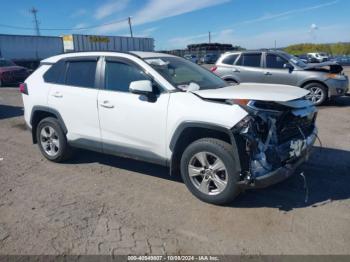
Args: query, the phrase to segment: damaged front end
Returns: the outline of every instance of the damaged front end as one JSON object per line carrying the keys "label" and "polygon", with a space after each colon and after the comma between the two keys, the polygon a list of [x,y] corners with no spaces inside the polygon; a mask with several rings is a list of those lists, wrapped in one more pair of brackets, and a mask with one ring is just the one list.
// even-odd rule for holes
{"label": "damaged front end", "polygon": [[251,187],[258,188],[265,187],[283,180],[292,175],[297,167],[308,159],[309,153],[317,137],[317,129],[315,126],[315,122],[317,114],[316,108],[309,101],[302,99],[285,102],[250,101],[244,108],[250,114],[239,123],[232,129],[240,152],[241,172],[240,185],[247,188]]}

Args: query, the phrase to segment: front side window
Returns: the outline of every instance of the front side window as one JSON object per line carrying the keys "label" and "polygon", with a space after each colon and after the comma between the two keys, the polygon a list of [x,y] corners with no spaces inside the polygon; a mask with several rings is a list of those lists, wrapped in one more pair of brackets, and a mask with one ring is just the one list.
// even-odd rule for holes
{"label": "front side window", "polygon": [[279,56],[272,54],[267,54],[266,57],[266,66],[267,68],[278,69],[284,69],[284,64],[289,63],[286,60]]}
{"label": "front side window", "polygon": [[106,61],[105,82],[105,89],[110,90],[124,92],[129,92],[129,86],[131,82],[141,80],[150,80],[148,76],[139,68],[133,65],[124,62],[114,61]]}
{"label": "front side window", "polygon": [[95,61],[69,61],[67,64],[65,83],[67,85],[77,86],[81,87],[94,88],[95,84],[96,64],[98,63]]}
{"label": "front side window", "polygon": [[227,86],[226,82],[219,77],[209,71],[205,69],[200,66],[181,58],[177,57],[157,57],[153,58],[149,58],[144,60],[157,71],[161,75],[173,85],[173,86],[183,90],[186,90],[188,86],[192,83],[197,84],[201,90],[204,89],[214,89],[223,87]]}
{"label": "front side window", "polygon": [[260,67],[261,63],[261,53],[245,53],[247,54],[242,54],[236,63],[236,65],[238,65],[250,67]]}

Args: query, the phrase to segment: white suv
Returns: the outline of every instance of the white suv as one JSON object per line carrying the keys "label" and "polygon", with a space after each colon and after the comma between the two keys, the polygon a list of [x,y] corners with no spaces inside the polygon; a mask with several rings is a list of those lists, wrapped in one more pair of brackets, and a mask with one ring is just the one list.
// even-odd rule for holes
{"label": "white suv", "polygon": [[281,181],[293,173],[296,167],[307,159],[310,149],[316,138],[316,129],[315,124],[316,112],[314,106],[302,98],[309,92],[297,87],[284,88],[278,85],[246,84],[231,86],[209,71],[182,58],[160,53],[147,53],[86,52],[59,55],[43,60],[40,67],[20,86],[25,110],[25,120],[32,133],[33,142],[38,144],[43,155],[48,159],[55,162],[64,161],[70,154],[73,146],[137,159],[169,166],[172,175],[180,173],[188,189],[201,200],[217,204],[229,203],[242,189],[262,187]]}

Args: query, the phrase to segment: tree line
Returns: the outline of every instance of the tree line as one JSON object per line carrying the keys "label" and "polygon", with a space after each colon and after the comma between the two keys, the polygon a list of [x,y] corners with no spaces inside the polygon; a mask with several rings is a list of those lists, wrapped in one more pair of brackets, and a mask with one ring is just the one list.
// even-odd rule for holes
{"label": "tree line", "polygon": [[292,54],[297,55],[314,52],[325,52],[334,56],[335,55],[350,55],[350,43],[342,43],[322,44],[302,43],[303,44],[298,44],[287,46],[289,47],[284,48],[284,52],[285,51]]}

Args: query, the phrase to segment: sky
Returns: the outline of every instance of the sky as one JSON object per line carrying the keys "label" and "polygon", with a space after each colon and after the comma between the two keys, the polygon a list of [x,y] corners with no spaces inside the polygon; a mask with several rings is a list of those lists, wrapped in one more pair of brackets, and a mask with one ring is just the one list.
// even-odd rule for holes
{"label": "sky", "polygon": [[[39,10],[37,14],[42,35],[61,35],[74,33],[79,34],[112,35],[130,36],[127,18],[131,17],[134,36],[155,38],[155,50],[167,50],[183,48],[192,43],[208,42],[208,35],[210,30],[212,42],[228,43],[241,46],[249,49],[274,47],[275,43],[277,47],[283,47],[297,43],[315,43],[350,42],[350,0],[201,0],[76,0],[72,1],[64,0],[55,1],[51,0],[1,0],[0,34],[34,34],[33,23],[33,17],[29,10],[33,7]],[[80,29],[97,25],[105,25],[99,27],[81,30]],[[20,27],[20,29],[7,27],[8,25],[14,27]]]}

